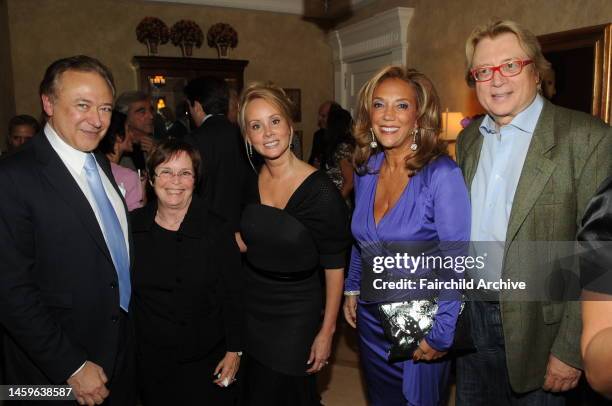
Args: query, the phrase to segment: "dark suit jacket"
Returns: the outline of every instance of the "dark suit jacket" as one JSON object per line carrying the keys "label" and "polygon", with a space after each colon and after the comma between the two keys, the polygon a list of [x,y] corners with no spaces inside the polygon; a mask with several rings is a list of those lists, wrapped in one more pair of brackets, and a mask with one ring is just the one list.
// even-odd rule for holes
{"label": "dark suit jacket", "polygon": [[[535,274],[543,280],[542,258],[529,250],[537,244],[522,244],[518,242],[543,241],[574,241],[586,205],[604,179],[612,173],[612,129],[601,121],[584,113],[563,108],[545,101],[527,153],[513,202],[506,237],[502,276],[517,281],[533,280]],[[580,343],[581,321],[579,302],[543,301],[521,301],[512,296],[518,292],[504,291],[500,298],[501,311],[510,384],[515,392],[522,393],[539,388],[543,383],[548,358],[551,353],[564,362],[577,368],[581,368]],[[483,140],[478,128],[483,120],[477,120],[460,133],[457,144],[457,158],[469,189],[477,169]]]}
{"label": "dark suit jacket", "polygon": [[218,213],[226,219],[230,228],[234,231],[238,231],[241,211],[242,195],[246,165],[240,142],[239,129],[234,125],[223,115],[212,115],[203,124],[190,134],[190,139],[197,147],[202,157],[202,172],[198,192],[213,212]]}
{"label": "dark suit jacket", "polygon": [[227,351],[242,351],[243,308],[242,304],[243,288],[240,254],[233,235],[223,219],[209,211],[201,199],[194,196],[188,212],[175,236],[166,235],[174,241],[167,243],[155,229],[156,201],[151,202],[145,207],[132,212],[132,220],[135,252],[134,275],[134,314],[139,358],[152,365],[149,369],[157,369],[168,360],[173,366],[177,362],[201,358],[223,341]]}
{"label": "dark suit jacket", "polygon": [[[16,153],[0,162],[0,284],[0,321],[6,328],[7,334],[4,340],[6,379],[7,383],[34,384],[64,383],[87,359],[99,364],[111,380],[117,351],[120,313],[117,275],[101,230],[89,203],[67,168],[53,149],[44,134],[40,133]],[[118,193],[108,160],[97,154],[98,162]]]}

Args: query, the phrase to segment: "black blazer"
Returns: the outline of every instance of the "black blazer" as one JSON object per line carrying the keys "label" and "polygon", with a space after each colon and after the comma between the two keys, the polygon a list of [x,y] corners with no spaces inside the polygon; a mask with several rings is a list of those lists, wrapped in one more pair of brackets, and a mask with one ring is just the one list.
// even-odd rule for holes
{"label": "black blazer", "polygon": [[[226,351],[242,351],[242,330],[244,322],[242,298],[243,292],[240,254],[233,235],[222,218],[209,211],[201,199],[195,196],[176,235],[176,244],[160,247],[154,231],[157,205],[155,200],[143,208],[132,212],[133,233],[135,252],[133,298],[138,353],[158,364],[163,355],[157,351],[162,347],[178,362],[202,357],[224,340]],[[160,262],[171,263],[172,269],[165,268]]]}
{"label": "black blazer", "polygon": [[[0,322],[7,328],[4,343],[6,381],[10,383],[29,384],[63,383],[88,359],[103,367],[108,377],[112,379],[119,337],[119,296],[117,276],[110,254],[92,208],[67,168],[42,132],[13,154],[0,162],[0,256]],[[96,155],[97,160],[117,192],[121,196],[113,177],[108,160],[102,155]]]}
{"label": "black blazer", "polygon": [[190,134],[189,139],[198,149],[202,158],[202,174],[198,188],[198,192],[211,210],[225,218],[232,231],[238,231],[241,211],[242,196],[246,163],[238,127],[234,125],[223,115],[212,115],[203,124]]}

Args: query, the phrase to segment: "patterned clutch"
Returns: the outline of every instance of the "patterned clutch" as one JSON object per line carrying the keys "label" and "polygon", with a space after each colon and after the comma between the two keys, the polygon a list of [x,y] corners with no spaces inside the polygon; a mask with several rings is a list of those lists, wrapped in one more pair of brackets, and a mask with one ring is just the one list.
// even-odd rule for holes
{"label": "patterned clutch", "polygon": [[[386,337],[392,344],[388,353],[388,362],[394,362],[412,359],[413,353],[418,347],[419,342],[428,334],[433,325],[438,307],[436,298],[429,300],[417,300],[382,304],[378,305],[381,323]],[[456,350],[466,350],[474,348],[470,332],[468,312],[464,312],[465,302],[462,302],[456,326],[454,340],[452,348]]]}

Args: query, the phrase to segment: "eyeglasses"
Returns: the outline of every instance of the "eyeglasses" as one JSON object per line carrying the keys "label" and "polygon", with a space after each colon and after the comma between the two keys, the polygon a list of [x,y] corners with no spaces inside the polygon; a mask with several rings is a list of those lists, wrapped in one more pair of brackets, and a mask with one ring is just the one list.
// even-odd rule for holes
{"label": "eyeglasses", "polygon": [[499,71],[500,74],[505,77],[511,77],[519,75],[522,71],[524,67],[534,62],[528,59],[524,60],[513,59],[497,66],[482,66],[471,69],[470,71],[475,81],[480,82],[485,82],[492,79],[495,71]]}
{"label": "eyeglasses", "polygon": [[164,180],[169,180],[177,176],[181,180],[189,180],[194,178],[194,172],[190,170],[180,170],[176,172],[168,168],[164,168],[155,173],[155,176],[160,178]]}

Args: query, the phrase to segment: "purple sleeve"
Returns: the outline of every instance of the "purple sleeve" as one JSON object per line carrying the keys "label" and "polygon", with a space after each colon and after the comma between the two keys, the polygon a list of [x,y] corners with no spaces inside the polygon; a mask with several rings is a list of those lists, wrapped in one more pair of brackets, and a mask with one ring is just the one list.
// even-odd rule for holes
{"label": "purple sleeve", "polygon": [[348,275],[345,281],[344,292],[352,291],[360,291],[361,273],[361,256],[357,245],[353,245],[351,253],[350,265],[349,266]]}
{"label": "purple sleeve", "polygon": [[[440,243],[440,248],[444,256],[452,256],[467,255],[467,249],[470,236],[471,218],[471,211],[469,197],[463,176],[459,168],[454,164],[439,168],[439,173],[434,174],[433,184],[434,218]],[[454,291],[441,292],[438,310],[435,322],[432,329],[426,338],[429,345],[436,349],[441,351],[449,349],[453,342],[455,327],[461,304],[460,300],[444,300],[444,298],[460,299],[460,292]]]}
{"label": "purple sleeve", "polygon": [[[354,291],[360,291],[361,273],[362,268],[360,251],[357,243],[354,243],[351,251],[351,255],[347,278],[345,281],[344,292]],[[356,204],[360,204],[357,201],[361,178],[354,173],[353,174],[353,179],[354,191],[356,198]]]}

